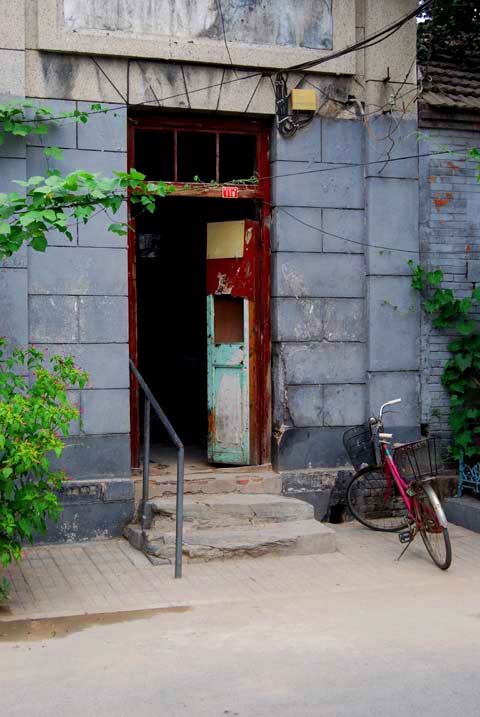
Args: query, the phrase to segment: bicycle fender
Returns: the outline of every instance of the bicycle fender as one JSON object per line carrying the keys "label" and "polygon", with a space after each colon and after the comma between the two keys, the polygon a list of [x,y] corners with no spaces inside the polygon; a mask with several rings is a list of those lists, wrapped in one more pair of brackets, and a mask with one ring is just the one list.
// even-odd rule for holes
{"label": "bicycle fender", "polygon": [[447,528],[448,524],[447,519],[440,501],[435,491],[432,486],[428,483],[424,483],[424,488],[436,509],[440,523],[443,528]]}

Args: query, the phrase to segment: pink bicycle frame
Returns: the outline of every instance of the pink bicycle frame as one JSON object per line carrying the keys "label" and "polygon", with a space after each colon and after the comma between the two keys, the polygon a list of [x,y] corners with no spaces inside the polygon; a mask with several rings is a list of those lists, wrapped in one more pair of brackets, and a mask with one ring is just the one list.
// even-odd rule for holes
{"label": "pink bicycle frame", "polygon": [[388,486],[386,496],[386,500],[388,500],[390,496],[391,484],[392,477],[397,485],[403,500],[407,508],[409,514],[409,518],[414,519],[412,500],[408,494],[408,485],[401,476],[396,466],[388,447],[384,444],[381,444],[381,448],[383,460],[383,466]]}

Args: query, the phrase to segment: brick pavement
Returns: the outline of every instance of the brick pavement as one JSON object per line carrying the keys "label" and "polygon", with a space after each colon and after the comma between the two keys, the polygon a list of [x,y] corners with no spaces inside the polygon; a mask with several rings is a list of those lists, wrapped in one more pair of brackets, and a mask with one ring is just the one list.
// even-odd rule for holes
{"label": "brick pavement", "polygon": [[227,602],[238,602],[315,594],[319,591],[334,593],[389,585],[401,587],[430,584],[433,589],[454,578],[459,585],[477,580],[480,551],[480,535],[450,525],[454,554],[454,564],[448,573],[443,573],[435,567],[428,557],[419,538],[400,562],[395,561],[402,549],[396,536],[371,532],[357,525],[334,526],[337,531],[338,553],[326,555],[252,558],[204,563],[184,563],[184,577],[180,580],[173,579],[173,566],[154,566],[123,539],[81,544],[27,548],[24,552],[24,560],[6,572],[13,585],[9,606],[0,610],[0,620],[49,617]]}

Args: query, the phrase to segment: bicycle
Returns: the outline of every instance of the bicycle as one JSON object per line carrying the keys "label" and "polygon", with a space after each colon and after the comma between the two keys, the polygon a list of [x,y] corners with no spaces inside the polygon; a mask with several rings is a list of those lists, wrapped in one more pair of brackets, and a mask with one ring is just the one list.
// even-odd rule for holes
{"label": "bicycle", "polygon": [[347,505],[353,517],[365,526],[373,530],[387,532],[398,532],[400,542],[406,545],[399,558],[400,559],[419,532],[431,558],[440,569],[446,570],[451,566],[452,552],[446,517],[440,502],[430,482],[438,473],[436,442],[434,438],[423,439],[417,442],[394,445],[392,454],[389,444],[392,434],[383,432],[383,415],[386,408],[400,403],[402,399],[396,399],[381,405],[379,417],[372,417],[366,425],[355,427],[346,431],[343,437],[345,447],[356,472],[348,486],[346,495]]}

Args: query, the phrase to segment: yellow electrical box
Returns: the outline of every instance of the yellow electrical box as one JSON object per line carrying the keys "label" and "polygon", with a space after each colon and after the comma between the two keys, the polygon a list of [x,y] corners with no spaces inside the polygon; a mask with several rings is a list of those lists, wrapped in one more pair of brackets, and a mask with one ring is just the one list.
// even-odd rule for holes
{"label": "yellow electrical box", "polygon": [[290,111],[297,111],[306,112],[310,111],[315,112],[316,108],[316,92],[312,89],[292,89],[290,96]]}

